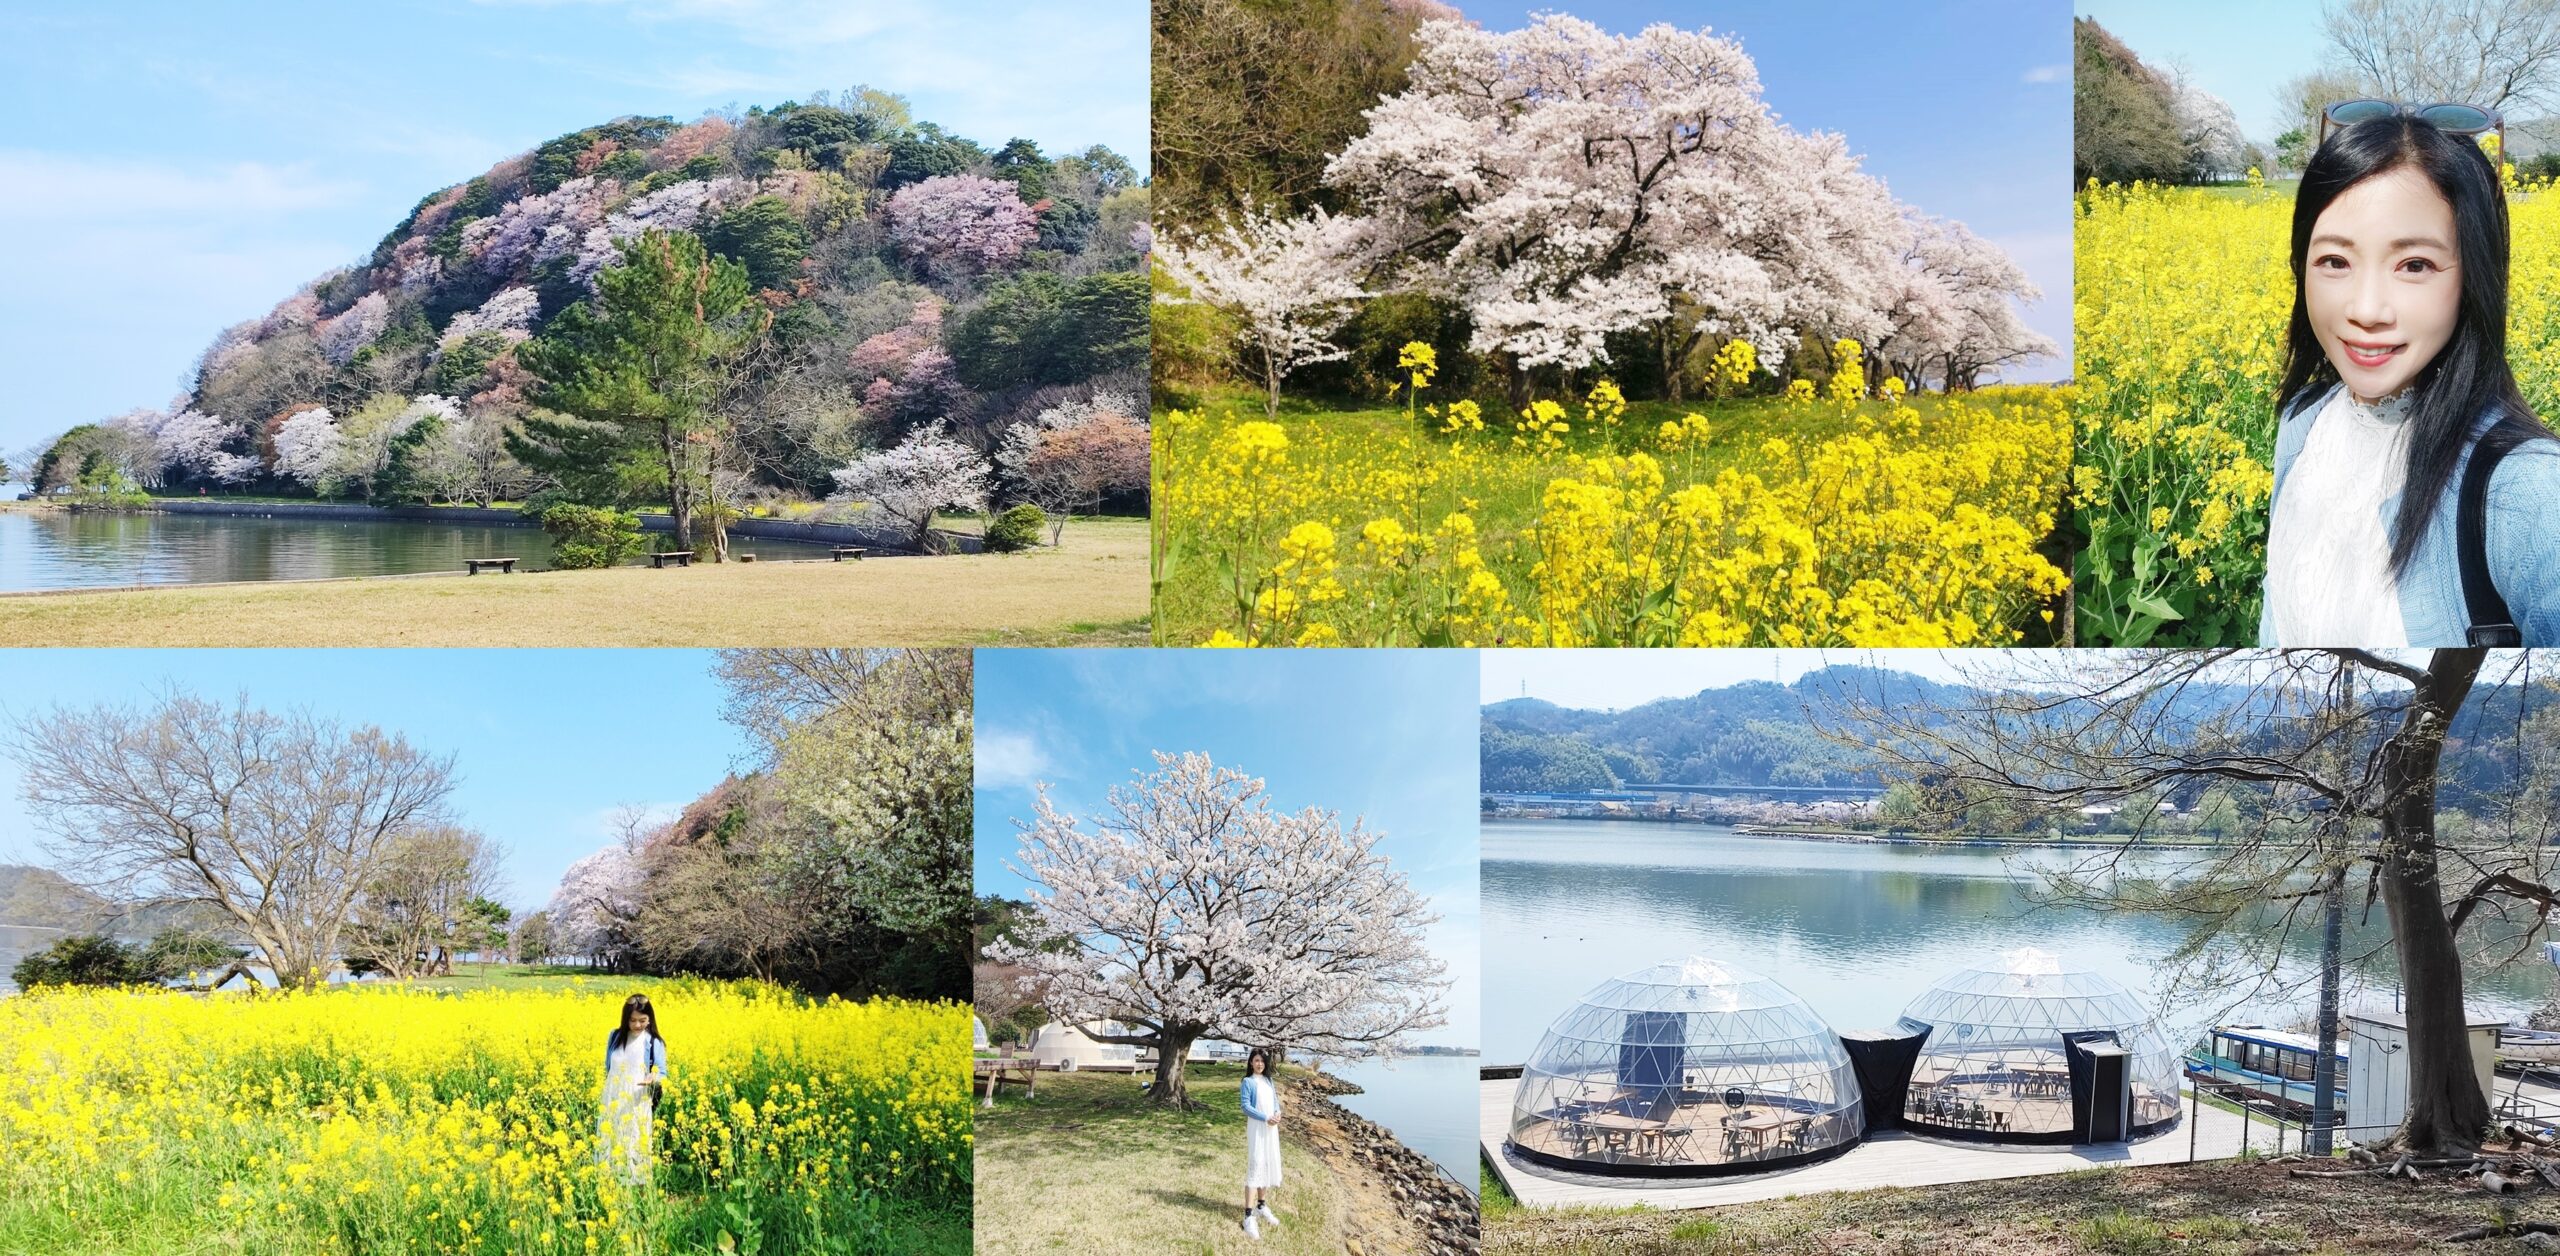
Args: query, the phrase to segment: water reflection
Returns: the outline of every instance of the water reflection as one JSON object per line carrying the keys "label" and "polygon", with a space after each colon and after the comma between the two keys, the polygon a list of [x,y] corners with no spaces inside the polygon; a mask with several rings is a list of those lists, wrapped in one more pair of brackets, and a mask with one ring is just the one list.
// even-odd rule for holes
{"label": "water reflection", "polygon": [[[466,558],[514,557],[522,570],[547,570],[551,553],[550,537],[536,528],[420,521],[369,522],[186,515],[0,511],[0,591],[322,578],[460,571]],[[731,552],[775,560],[827,557],[824,545],[732,536]]]}
{"label": "water reflection", "polygon": [[[1652,963],[1696,953],[1734,959],[1784,983],[1838,1029],[1889,1025],[1911,999],[1949,971],[2003,950],[2039,945],[2112,977],[2160,1008],[2160,961],[2184,938],[2180,924],[2159,917],[2040,906],[2029,897],[2032,863],[2056,853],[1958,850],[1737,837],[1721,826],[1598,821],[1486,821],[1482,830],[1480,887],[1484,920],[1486,1062],[1521,1063],[1548,1023],[1602,980]],[[2545,1001],[2553,990],[2553,969],[2535,957],[2529,962],[2473,970],[2466,989],[2477,1006],[2519,1015]],[[2349,976],[2350,997],[2391,998],[2393,978],[2380,910],[2359,926],[2351,910],[2346,953],[2382,952]],[[2180,1048],[2217,1016],[2217,1005],[2161,1009],[2165,1027]],[[2317,934],[2303,930],[2285,940],[2285,972],[2306,974],[2317,961]],[[2258,1006],[2249,1015],[2281,1023],[2300,1009]]]}

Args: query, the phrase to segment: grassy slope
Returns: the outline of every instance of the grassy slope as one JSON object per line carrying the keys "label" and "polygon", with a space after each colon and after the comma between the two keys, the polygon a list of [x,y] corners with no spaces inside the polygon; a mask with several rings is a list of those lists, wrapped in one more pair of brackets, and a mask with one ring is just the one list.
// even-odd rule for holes
{"label": "grassy slope", "polygon": [[[1811,1256],[1816,1253],[1919,1253],[1990,1256],[2092,1253],[2107,1256],[2243,1256],[2440,1250],[2490,1256],[2531,1250],[2508,1238],[2444,1247],[2437,1239],[2492,1218],[2492,1201],[2473,1184],[2439,1181],[2416,1185],[2359,1178],[2315,1180],[2290,1177],[2284,1165],[2219,1161],[2205,1165],[2119,1168],[1923,1189],[1821,1194],[1739,1207],[1681,1212],[1525,1210],[1486,1193],[1485,1252],[1490,1256],[1667,1256],[1671,1253],[1712,1253],[1724,1256]],[[2550,1205],[2527,1202],[2517,1209],[2522,1217],[2548,1217]]]}
{"label": "grassy slope", "polygon": [[1273,1208],[1283,1224],[1257,1244],[1241,1231],[1244,1121],[1237,1100],[1240,1072],[1232,1065],[1194,1065],[1189,1072],[1190,1091],[1206,1108],[1182,1113],[1154,1110],[1139,1093],[1139,1080],[1123,1074],[1042,1074],[1036,1101],[1010,1088],[994,1112],[981,1111],[976,1125],[976,1251],[982,1256],[1038,1252],[1127,1256],[1132,1253],[1342,1253],[1347,1239],[1358,1237],[1369,1252],[1398,1250],[1361,1217],[1375,1207],[1357,1185],[1330,1171],[1284,1123],[1284,1186],[1273,1192]]}
{"label": "grassy slope", "polygon": [[997,644],[1125,644],[1145,640],[1147,530],[1141,519],[1070,525],[1061,547],[1024,554],[901,558],[851,563],[766,563],[504,575],[248,584],[0,597],[0,638],[12,645],[149,646],[751,646]]}

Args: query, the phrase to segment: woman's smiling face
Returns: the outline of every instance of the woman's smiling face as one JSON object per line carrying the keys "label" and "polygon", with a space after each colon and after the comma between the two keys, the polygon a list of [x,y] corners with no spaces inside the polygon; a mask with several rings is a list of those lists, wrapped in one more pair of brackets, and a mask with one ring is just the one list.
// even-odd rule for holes
{"label": "woman's smiling face", "polygon": [[2305,259],[2305,305],[2315,336],[2351,393],[2369,401],[2403,389],[2446,346],[2456,326],[2461,288],[2453,208],[2419,169],[2404,165],[2356,184],[2337,196],[2317,217]]}

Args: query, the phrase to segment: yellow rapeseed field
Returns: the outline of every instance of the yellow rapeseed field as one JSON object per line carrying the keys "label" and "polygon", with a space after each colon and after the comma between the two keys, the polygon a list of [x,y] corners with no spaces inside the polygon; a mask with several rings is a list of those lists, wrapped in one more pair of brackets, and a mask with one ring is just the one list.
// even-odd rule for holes
{"label": "yellow rapeseed field", "polygon": [[967,1012],[947,1003],[809,1001],[768,986],[683,981],[648,987],[669,1036],[669,1080],[656,1118],[656,1183],[628,1187],[598,1163],[597,1120],[604,1040],[634,983],[597,979],[558,990],[447,995],[404,988],[201,998],[157,992],[44,990],[0,1003],[0,1250],[15,1252],[163,1251],[463,1253],[857,1252],[879,1250],[919,1215],[968,1216],[971,1151]]}
{"label": "yellow rapeseed field", "polygon": [[2068,578],[2039,551],[2056,524],[2069,457],[2070,389],[2013,386],[1943,397],[1906,397],[1896,379],[1868,388],[1855,342],[1840,343],[1841,369],[1822,389],[1798,379],[1788,395],[1636,420],[1616,387],[1603,380],[1574,410],[1543,400],[1507,423],[1470,402],[1414,407],[1432,372],[1426,346],[1410,345],[1405,413],[1285,415],[1275,423],[1225,410],[1164,412],[1154,426],[1158,531],[1156,625],[1170,645],[1957,646],[2013,644],[2043,621]]}
{"label": "yellow rapeseed field", "polygon": [[[2278,398],[2294,286],[2288,259],[2292,196],[2276,188],[2208,189],[2091,185],[2078,196],[2075,236],[2075,355],[2081,407],[2072,488],[2077,525],[2085,540],[2076,571],[2078,638],[2085,645],[2208,645],[2256,643]],[[2545,416],[2560,414],[2560,196],[2511,182],[2510,358],[2528,400]]]}

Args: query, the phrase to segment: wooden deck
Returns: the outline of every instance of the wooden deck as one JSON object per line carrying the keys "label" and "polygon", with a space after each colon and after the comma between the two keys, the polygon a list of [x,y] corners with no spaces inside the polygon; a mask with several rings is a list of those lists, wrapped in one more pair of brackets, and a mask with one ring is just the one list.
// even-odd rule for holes
{"label": "wooden deck", "polygon": [[[2182,1163],[2192,1159],[2229,1158],[2241,1150],[2242,1118],[2208,1105],[2170,1132],[2138,1143],[2083,1147],[1997,1147],[1926,1139],[1898,1132],[1878,1136],[1833,1159],[1788,1171],[1701,1179],[1653,1179],[1570,1173],[1532,1164],[1507,1150],[1506,1141],[1516,1078],[1480,1083],[1480,1149],[1515,1199],[1528,1206],[1549,1208],[1576,1205],[1619,1207],[1640,1203],[1667,1210],[1715,1207],[1828,1191],[1920,1186],[2074,1171],[2108,1165]],[[2249,1143],[2271,1154],[2276,1148],[2276,1132],[2262,1120],[2248,1126]]]}

